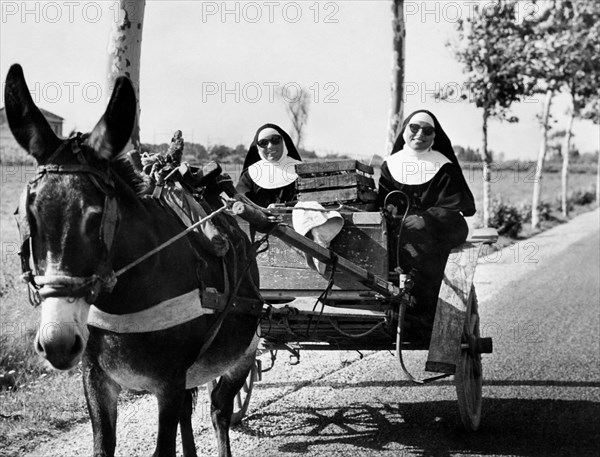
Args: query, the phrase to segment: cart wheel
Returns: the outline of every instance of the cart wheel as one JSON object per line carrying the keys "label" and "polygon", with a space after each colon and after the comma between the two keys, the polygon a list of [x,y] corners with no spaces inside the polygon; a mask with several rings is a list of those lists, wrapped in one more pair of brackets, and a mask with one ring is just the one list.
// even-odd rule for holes
{"label": "cart wheel", "polygon": [[[245,415],[249,406],[251,395],[255,381],[258,379],[259,371],[259,362],[256,358],[251,369],[242,387],[235,397],[234,400],[233,410],[230,423],[232,425],[236,425],[240,423]],[[216,378],[207,384],[207,389],[210,400],[212,392],[216,387],[220,378]]]}
{"label": "cart wheel", "polygon": [[[462,422],[468,431],[474,431],[478,429],[481,417],[482,385],[482,373],[481,354],[471,351],[467,348],[462,348],[460,356],[456,367],[455,378],[455,383],[457,392],[459,409]],[[480,337],[478,309],[477,308],[477,298],[473,286],[469,297],[462,339],[463,344],[468,343],[471,337]]]}

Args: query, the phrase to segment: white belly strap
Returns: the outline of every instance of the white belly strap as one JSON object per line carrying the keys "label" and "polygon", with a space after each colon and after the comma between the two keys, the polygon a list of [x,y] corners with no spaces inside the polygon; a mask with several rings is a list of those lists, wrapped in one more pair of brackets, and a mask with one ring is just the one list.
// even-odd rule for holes
{"label": "white belly strap", "polygon": [[164,330],[190,321],[205,314],[213,314],[215,310],[202,307],[198,288],[185,294],[169,299],[147,309],[133,313],[117,315],[104,312],[92,305],[89,312],[88,325],[117,333],[140,333]]}

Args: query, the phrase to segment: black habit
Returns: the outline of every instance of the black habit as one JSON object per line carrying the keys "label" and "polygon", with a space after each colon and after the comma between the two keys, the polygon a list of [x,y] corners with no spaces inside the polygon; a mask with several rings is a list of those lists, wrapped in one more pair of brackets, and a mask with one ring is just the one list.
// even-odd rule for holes
{"label": "black habit", "polygon": [[293,182],[283,187],[271,189],[267,189],[260,186],[252,180],[248,170],[251,165],[261,160],[257,144],[259,133],[266,128],[271,128],[276,130],[283,138],[287,151],[287,155],[292,158],[301,161],[300,156],[291,138],[285,131],[275,124],[265,124],[258,129],[248,151],[236,189],[239,193],[244,195],[256,204],[262,207],[266,207],[270,204],[275,203],[283,203],[295,200],[296,188],[296,184]]}
{"label": "black habit", "polygon": [[[432,320],[434,315],[444,270],[451,249],[462,244],[467,239],[468,227],[464,217],[475,214],[475,203],[471,192],[465,180],[449,139],[432,113],[425,111],[435,122],[435,138],[432,149],[443,154],[451,162],[443,164],[430,180],[419,184],[403,184],[394,179],[389,169],[387,161],[382,164],[378,191],[380,207],[384,208],[384,202],[390,193],[397,190],[405,194],[406,198],[396,193],[390,195],[386,203],[398,206],[398,215],[403,216],[409,199],[408,215],[417,215],[423,218],[426,226],[422,229],[410,229],[402,227],[402,219],[388,217],[389,249],[390,269],[400,266],[404,273],[412,272],[416,281],[411,293],[417,301],[418,313]],[[402,150],[405,142],[401,133],[396,141],[392,154]],[[404,122],[401,132],[403,132],[412,117],[417,111],[409,116]]]}

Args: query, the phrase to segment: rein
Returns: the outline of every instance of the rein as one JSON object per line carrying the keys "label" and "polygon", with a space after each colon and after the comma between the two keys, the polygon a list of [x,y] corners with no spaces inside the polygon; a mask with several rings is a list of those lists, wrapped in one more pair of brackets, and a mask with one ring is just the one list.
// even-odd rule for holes
{"label": "rein", "polygon": [[197,228],[199,226],[208,221],[220,213],[230,208],[231,203],[227,203],[227,204],[198,221],[186,229],[140,257],[119,270],[115,273],[115,277],[118,277],[130,269],[136,266],[153,255],[159,252],[178,240]]}

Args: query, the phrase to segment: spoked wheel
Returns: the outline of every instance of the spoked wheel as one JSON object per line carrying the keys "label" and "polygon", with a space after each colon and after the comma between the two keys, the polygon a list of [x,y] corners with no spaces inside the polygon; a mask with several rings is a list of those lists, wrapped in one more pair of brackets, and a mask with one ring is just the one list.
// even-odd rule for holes
{"label": "spoked wheel", "polygon": [[482,374],[481,353],[475,348],[477,339],[480,337],[479,320],[477,305],[477,300],[474,287],[472,288],[470,294],[467,306],[465,322],[463,332],[461,353],[456,367],[455,378],[455,382],[461,419],[465,427],[469,431],[474,431],[478,429],[481,417],[482,387]]}
{"label": "spoked wheel", "polygon": [[[232,425],[236,425],[240,423],[247,412],[250,402],[251,395],[255,381],[259,378],[259,362],[256,358],[251,369],[241,389],[236,395],[234,399],[233,411],[230,424]],[[207,388],[210,400],[213,391],[218,384],[219,378],[217,378],[207,383]]]}

